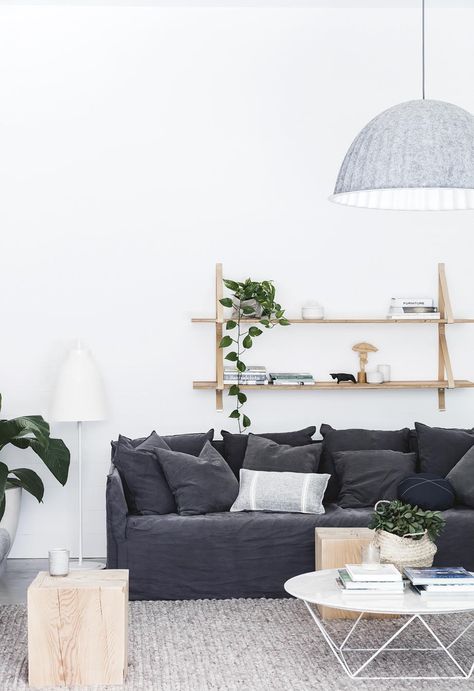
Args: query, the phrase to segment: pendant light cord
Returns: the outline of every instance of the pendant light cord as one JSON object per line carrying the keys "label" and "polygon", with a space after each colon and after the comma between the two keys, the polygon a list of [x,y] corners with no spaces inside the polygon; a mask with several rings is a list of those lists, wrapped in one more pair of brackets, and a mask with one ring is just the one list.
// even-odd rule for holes
{"label": "pendant light cord", "polygon": [[421,41],[422,47],[422,99],[425,100],[425,0],[422,0],[422,20],[421,25],[422,23],[422,39]]}

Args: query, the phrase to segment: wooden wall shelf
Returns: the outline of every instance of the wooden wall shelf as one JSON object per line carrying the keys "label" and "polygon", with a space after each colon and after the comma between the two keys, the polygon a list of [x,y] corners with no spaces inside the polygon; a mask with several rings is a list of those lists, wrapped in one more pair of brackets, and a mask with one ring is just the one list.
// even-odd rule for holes
{"label": "wooden wall shelf", "polygon": [[[351,390],[355,391],[360,390],[376,389],[385,390],[419,389],[458,388],[474,388],[474,382],[466,380],[454,380],[454,386],[450,387],[447,380],[411,380],[409,381],[392,381],[379,384],[359,384],[344,383],[338,384],[333,381],[318,382],[313,385],[275,385],[270,383],[267,385],[248,385],[240,384],[240,389],[259,391],[288,390],[293,391],[332,390],[336,391],[343,390]],[[217,381],[193,381],[193,389],[217,389]],[[228,385],[224,385],[224,390],[231,387]]]}
{"label": "wooden wall shelf", "polygon": [[[373,390],[377,389],[386,390],[435,389],[438,393],[438,405],[440,410],[445,410],[445,389],[474,388],[474,382],[466,380],[455,380],[453,374],[446,337],[446,326],[453,324],[474,324],[474,318],[454,318],[448,291],[444,263],[438,266],[438,304],[442,319],[437,320],[423,319],[413,319],[407,320],[397,319],[358,318],[316,319],[287,319],[292,324],[311,324],[315,325],[336,324],[430,324],[438,326],[438,377],[434,380],[393,381],[380,384],[364,384],[338,383],[331,381],[318,382],[313,385],[240,385],[241,389],[259,391],[326,391]],[[224,352],[219,346],[223,333],[223,327],[227,321],[223,315],[223,308],[219,301],[223,296],[223,273],[222,264],[216,264],[216,317],[192,318],[192,323],[213,324],[215,328],[216,379],[212,381],[193,381],[193,388],[199,390],[216,390],[216,409],[223,410],[223,392],[230,387],[223,383],[224,363]],[[245,319],[246,324],[258,323],[259,319]]]}
{"label": "wooden wall shelf", "polygon": [[[445,319],[436,320],[434,319],[383,319],[361,318],[316,319],[296,319],[288,318],[289,324],[381,324],[439,324],[456,323],[460,324],[470,323],[474,323],[474,319],[453,319],[452,323]],[[214,324],[217,320],[214,318],[192,318],[192,323],[209,323]],[[244,319],[240,321],[246,324],[259,323],[259,319]],[[229,320],[224,320],[223,323],[225,323]]]}

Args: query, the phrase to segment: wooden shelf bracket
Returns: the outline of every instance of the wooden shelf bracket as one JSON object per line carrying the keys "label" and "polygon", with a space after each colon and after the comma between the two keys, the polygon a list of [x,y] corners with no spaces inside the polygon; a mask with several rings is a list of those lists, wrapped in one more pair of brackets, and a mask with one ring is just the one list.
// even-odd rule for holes
{"label": "wooden shelf bracket", "polygon": [[[289,319],[292,324],[354,324],[367,323],[371,324],[392,323],[429,323],[438,328],[438,375],[436,380],[418,380],[391,382],[380,385],[355,385],[353,390],[370,389],[389,389],[393,390],[408,389],[437,389],[439,410],[443,412],[446,408],[445,394],[447,389],[462,388],[474,388],[474,381],[462,380],[455,381],[446,336],[446,326],[450,324],[474,324],[474,319],[454,319],[448,288],[444,263],[438,263],[438,303],[440,315],[439,320],[398,320],[362,318],[306,320],[300,319]],[[219,412],[224,410],[223,398],[226,387],[224,381],[224,351],[219,346],[225,330],[224,308],[220,302],[224,295],[223,272],[223,264],[217,262],[215,280],[215,318],[193,318],[192,322],[214,324],[215,332],[215,381],[195,381],[192,386],[196,389],[215,389],[216,408]],[[253,390],[330,390],[345,391],[348,387],[335,385],[334,382],[319,382],[313,387],[301,387],[273,386],[253,387]],[[255,319],[248,322],[259,322]]]}
{"label": "wooden shelf bracket", "polygon": [[[438,379],[442,381],[446,378],[448,382],[448,388],[455,388],[454,378],[449,353],[446,336],[446,327],[445,323],[438,323]],[[438,263],[438,301],[440,314],[440,318],[449,324],[454,322],[454,319],[448,289],[444,263]],[[445,389],[441,387],[438,391],[438,406],[440,411],[446,411],[445,393]]]}
{"label": "wooden shelf bracket", "polygon": [[216,410],[220,411],[224,410],[223,400],[224,380],[224,356],[223,349],[219,347],[223,335],[224,309],[220,301],[223,296],[223,266],[221,262],[216,265],[216,282],[215,286],[216,304],[215,339],[215,356],[216,378]]}

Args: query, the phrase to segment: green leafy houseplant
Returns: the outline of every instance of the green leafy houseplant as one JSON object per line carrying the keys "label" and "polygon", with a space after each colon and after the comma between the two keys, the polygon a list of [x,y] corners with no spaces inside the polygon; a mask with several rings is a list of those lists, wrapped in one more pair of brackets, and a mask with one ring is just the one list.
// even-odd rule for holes
{"label": "green leafy houseplant", "polygon": [[406,535],[413,535],[413,540],[420,540],[425,533],[434,542],[444,528],[445,520],[439,511],[426,511],[398,500],[380,503],[374,512],[371,523],[369,527],[377,531],[384,531],[402,537]]}
{"label": "green leafy houseplant", "polygon": [[[69,451],[62,440],[51,438],[49,424],[40,416],[25,416],[8,420],[0,418],[0,452],[9,444],[20,449],[32,449],[44,463],[53,475],[63,486],[67,482],[70,458]],[[44,486],[42,480],[36,472],[27,468],[21,468],[9,469],[5,463],[0,460],[0,521],[5,513],[5,490],[20,487],[34,496],[39,502],[43,502]]]}
{"label": "green leafy houseplant", "polygon": [[232,293],[232,297],[224,297],[219,302],[225,307],[234,307],[235,313],[232,320],[226,321],[226,330],[231,331],[233,335],[225,335],[220,342],[220,348],[234,347],[226,354],[225,359],[234,364],[237,369],[237,384],[232,385],[229,390],[229,396],[236,398],[236,405],[228,417],[237,419],[240,432],[251,425],[249,417],[241,412],[241,408],[247,402],[247,397],[240,387],[240,375],[245,372],[246,366],[242,359],[242,355],[253,346],[253,339],[258,337],[264,332],[256,324],[246,328],[245,323],[256,312],[255,307],[248,306],[249,301],[254,301],[260,309],[259,324],[266,329],[271,329],[277,325],[286,326],[290,323],[284,316],[284,311],[275,298],[275,288],[272,281],[267,280],[259,282],[248,279],[243,282],[224,279],[224,284]]}

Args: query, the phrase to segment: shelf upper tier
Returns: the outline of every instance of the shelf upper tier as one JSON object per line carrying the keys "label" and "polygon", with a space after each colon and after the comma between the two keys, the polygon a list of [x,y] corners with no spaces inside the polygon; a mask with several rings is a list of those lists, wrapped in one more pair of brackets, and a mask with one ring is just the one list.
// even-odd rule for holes
{"label": "shelf upper tier", "polygon": [[[241,384],[239,388],[250,390],[260,391],[285,390],[299,390],[303,391],[320,390],[357,390],[380,389],[390,390],[411,389],[446,389],[450,387],[447,380],[413,380],[411,381],[395,381],[385,382],[381,384],[360,384],[344,383],[338,384],[332,381],[317,382],[315,385],[277,385],[273,384],[263,385],[247,385]],[[193,381],[193,389],[217,389],[217,381]],[[455,380],[455,384],[454,388],[474,388],[474,382],[466,380]],[[230,385],[224,385],[224,389],[228,389]]]}
{"label": "shelf upper tier", "polygon": [[[288,318],[289,324],[387,324],[391,323],[418,324],[423,324],[474,323],[474,319],[469,318],[461,319],[454,319],[452,323],[445,319],[436,320],[434,319],[388,319],[366,318],[309,319]],[[219,321],[214,318],[192,318],[192,323],[211,323],[215,324]],[[240,322],[246,324],[260,323],[260,319],[245,319]],[[230,320],[224,320],[223,323],[225,323]]]}

